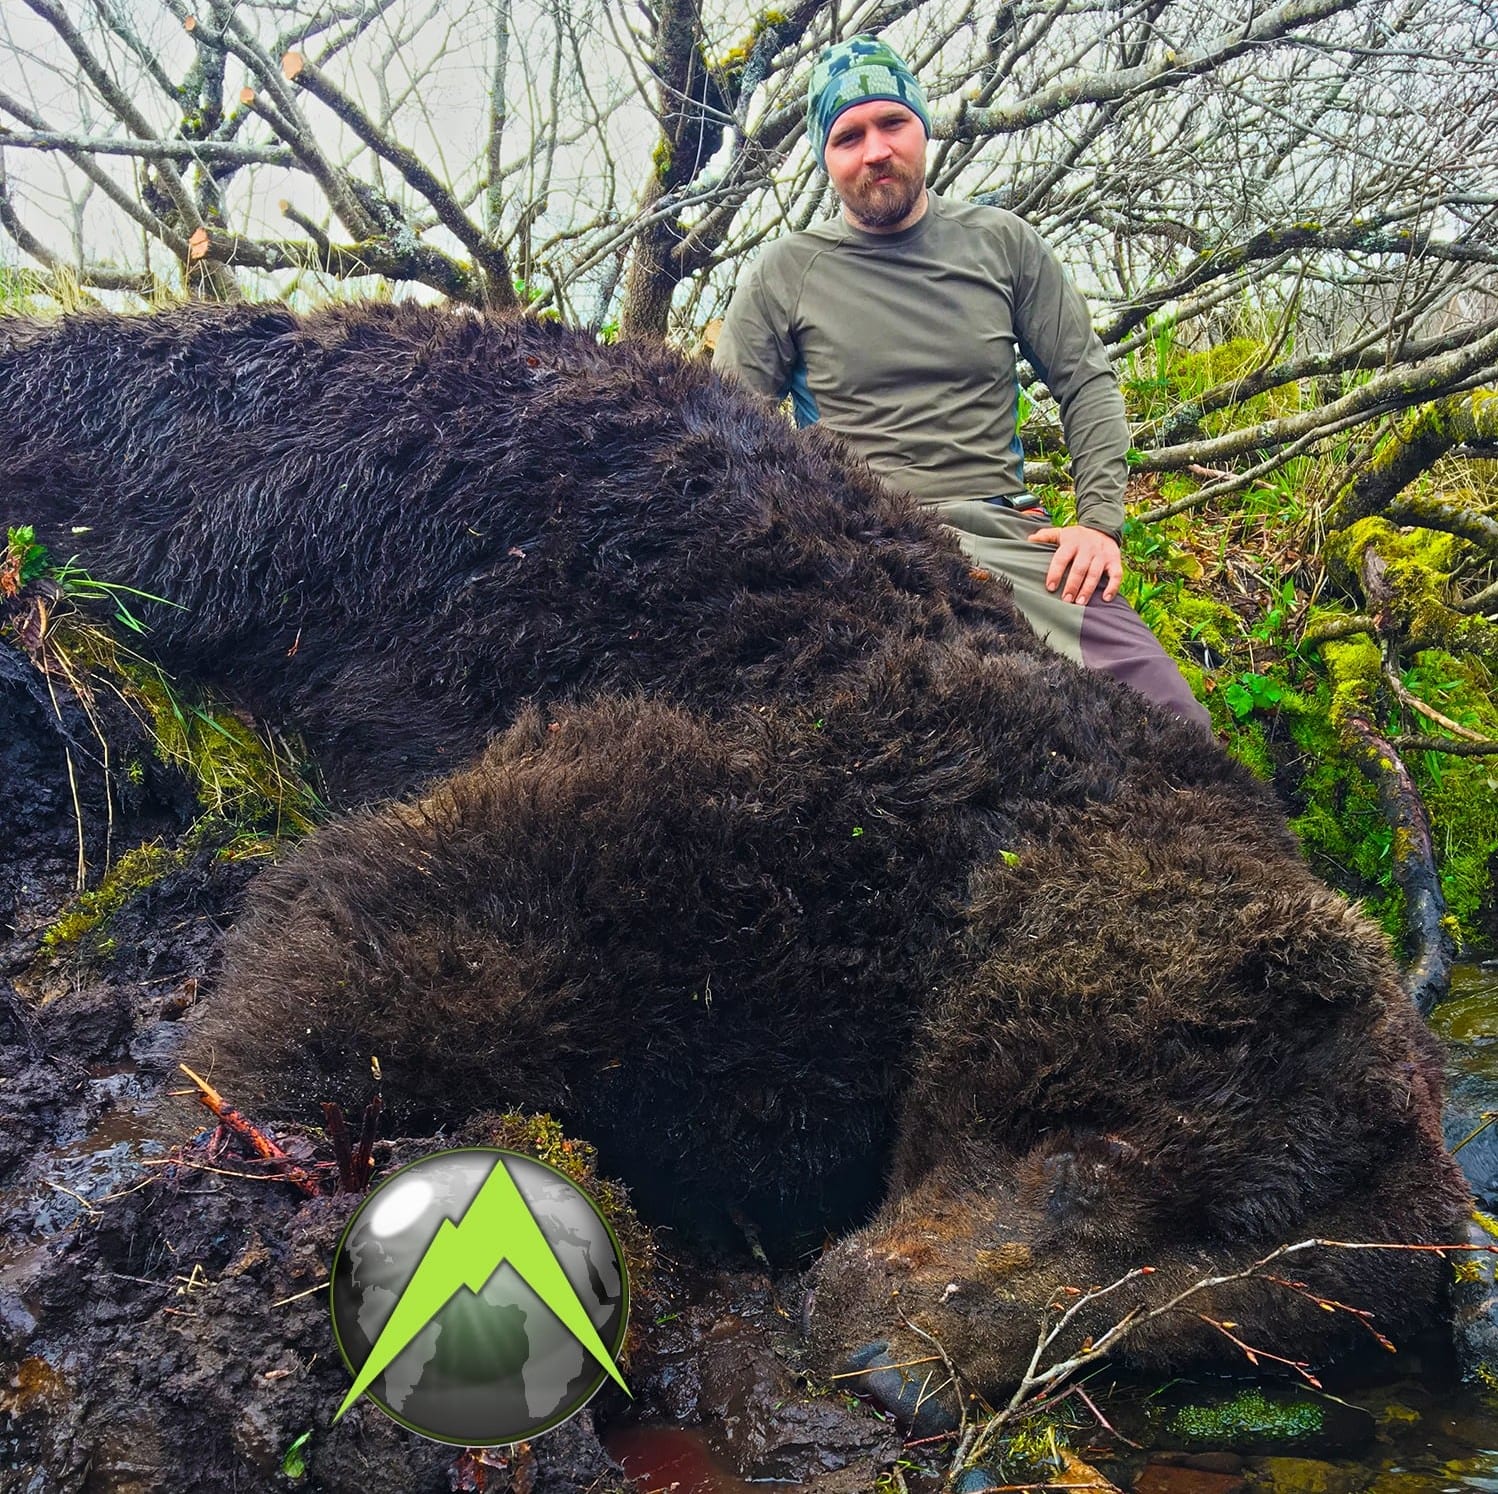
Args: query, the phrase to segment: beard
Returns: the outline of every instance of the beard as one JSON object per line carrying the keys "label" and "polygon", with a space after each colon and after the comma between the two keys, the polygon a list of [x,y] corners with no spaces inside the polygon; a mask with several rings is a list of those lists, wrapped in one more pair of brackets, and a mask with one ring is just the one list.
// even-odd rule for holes
{"label": "beard", "polygon": [[861,175],[848,189],[842,200],[849,213],[861,225],[876,230],[889,228],[901,222],[916,207],[924,186],[924,173],[890,161]]}

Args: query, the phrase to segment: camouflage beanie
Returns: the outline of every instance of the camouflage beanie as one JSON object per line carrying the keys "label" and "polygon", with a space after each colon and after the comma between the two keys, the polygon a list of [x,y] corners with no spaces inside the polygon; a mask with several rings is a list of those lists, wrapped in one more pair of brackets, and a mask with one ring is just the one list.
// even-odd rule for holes
{"label": "camouflage beanie", "polygon": [[884,42],[868,35],[861,35],[824,48],[811,73],[808,92],[807,131],[819,165],[825,167],[825,146],[835,120],[847,108],[874,100],[890,100],[904,105],[919,117],[929,139],[932,127],[923,91],[903,59]]}

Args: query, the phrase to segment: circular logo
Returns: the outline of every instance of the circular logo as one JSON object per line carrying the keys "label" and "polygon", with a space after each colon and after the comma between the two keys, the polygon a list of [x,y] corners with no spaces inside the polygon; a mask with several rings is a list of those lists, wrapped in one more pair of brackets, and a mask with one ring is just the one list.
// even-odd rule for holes
{"label": "circular logo", "polygon": [[592,1199],[564,1174],[532,1158],[502,1150],[473,1148],[433,1154],[400,1170],[371,1191],[347,1224],[334,1259],[330,1298],[335,1338],[355,1380],[334,1421],[365,1394],[398,1423],[429,1438],[466,1447],[526,1440],[559,1424],[584,1406],[609,1378],[627,1390],[615,1362],[626,1331],[628,1298],[625,1262],[616,1238]]}

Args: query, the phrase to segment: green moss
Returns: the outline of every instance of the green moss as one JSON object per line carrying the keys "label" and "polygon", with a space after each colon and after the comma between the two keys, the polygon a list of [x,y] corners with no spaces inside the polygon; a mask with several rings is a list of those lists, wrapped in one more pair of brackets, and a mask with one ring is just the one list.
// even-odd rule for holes
{"label": "green moss", "polygon": [[[1430,729],[1421,721],[1401,725],[1390,717],[1391,702],[1378,644],[1365,633],[1298,651],[1298,627],[1340,615],[1331,608],[1317,608],[1292,628],[1293,602],[1280,599],[1257,620],[1194,590],[1170,568],[1177,549],[1169,529],[1128,534],[1125,552],[1131,571],[1126,594],[1181,669],[1229,752],[1260,778],[1276,781],[1294,802],[1292,826],[1313,868],[1348,895],[1364,899],[1369,913],[1397,940],[1403,932],[1403,899],[1392,878],[1393,832],[1342,731],[1348,717],[1356,714],[1390,735]],[[1452,932],[1459,943],[1480,944],[1492,897],[1492,847],[1498,844],[1498,783],[1491,758],[1455,758],[1435,752],[1410,754],[1408,763],[1429,812]],[[1498,736],[1498,693],[1492,672],[1480,657],[1426,649],[1406,673],[1405,685],[1451,718],[1485,736]],[[1440,537],[1410,547],[1424,563],[1447,552]],[[1204,647],[1224,663],[1204,670],[1187,646]]]}
{"label": "green moss", "polygon": [[1031,1468],[1044,1467],[1054,1468],[1060,1461],[1059,1450],[1067,1445],[1067,1429],[1057,1422],[1037,1420],[1020,1428],[1001,1444],[1000,1459],[1005,1466],[1018,1465]]}
{"label": "green moss", "polygon": [[1175,1411],[1166,1423],[1170,1432],[1190,1442],[1231,1443],[1235,1440],[1273,1438],[1288,1442],[1321,1431],[1325,1414],[1315,1403],[1301,1400],[1273,1400],[1261,1389],[1254,1387],[1242,1391],[1225,1402],[1213,1405],[1186,1405]]}
{"label": "green moss", "polygon": [[[1230,696],[1187,650],[1188,641],[1196,644],[1218,659],[1228,661],[1245,636],[1242,621],[1233,609],[1208,597],[1189,592],[1183,584],[1173,584],[1139,596],[1137,609],[1181,670],[1197,699],[1207,707],[1213,726],[1231,754],[1259,778],[1273,779],[1277,765],[1262,721],[1251,715],[1240,717],[1232,707]],[[1282,671],[1272,679],[1276,699],[1293,688]]]}
{"label": "green moss", "polygon": [[109,953],[110,940],[96,940],[96,936],[111,916],[135,895],[186,863],[192,852],[186,848],[169,849],[156,843],[149,843],[125,852],[111,866],[98,887],[80,894],[41,936],[43,950],[54,953],[89,942],[90,953],[101,956]]}
{"label": "green moss", "polygon": [[1498,667],[1498,628],[1479,615],[1458,613],[1446,604],[1450,573],[1460,552],[1456,536],[1420,528],[1403,531],[1380,517],[1369,517],[1327,535],[1323,553],[1330,573],[1347,589],[1361,589],[1358,578],[1367,552],[1372,549],[1383,563],[1392,600],[1393,621],[1400,635],[1421,647],[1441,647],[1460,653],[1473,652]]}
{"label": "green moss", "polygon": [[709,61],[709,65],[730,79],[743,72],[755,47],[765,32],[771,28],[783,24],[787,19],[786,13],[773,9],[767,9],[754,19],[744,40]]}
{"label": "green moss", "polygon": [[1402,899],[1392,880],[1392,831],[1378,801],[1376,791],[1346,750],[1336,723],[1346,711],[1366,711],[1379,679],[1378,649],[1365,637],[1323,646],[1325,672],[1315,679],[1314,690],[1286,699],[1280,714],[1294,753],[1294,794],[1301,807],[1289,821],[1312,867],[1336,887],[1365,901],[1366,910],[1396,940],[1402,929]]}
{"label": "green moss", "polygon": [[[1491,878],[1494,848],[1498,846],[1498,767],[1491,758],[1460,758],[1433,751],[1406,754],[1406,764],[1414,778],[1430,818],[1448,916],[1455,921],[1454,937],[1461,943],[1476,943],[1480,940],[1479,916],[1492,895]],[[1406,685],[1448,717],[1490,739],[1498,736],[1498,688],[1479,660],[1459,658],[1439,649],[1420,653],[1405,678]]]}
{"label": "green moss", "polygon": [[1039,1416],[1027,1419],[1013,1430],[1003,1433],[992,1443],[980,1437],[980,1465],[987,1472],[999,1471],[1002,1481],[1017,1487],[1043,1488],[1056,1478],[1057,1470],[1066,1467],[1070,1428],[1063,1421]]}
{"label": "green moss", "polygon": [[[1344,889],[1367,898],[1370,911],[1396,939],[1402,931],[1402,897],[1391,879],[1394,836],[1370,784],[1348,751],[1338,729],[1353,712],[1386,731],[1381,658],[1372,638],[1358,636],[1322,645],[1325,674],[1312,696],[1287,697],[1281,714],[1299,751],[1297,795],[1304,807],[1290,822],[1313,864]],[[1498,786],[1492,761],[1430,752],[1405,754],[1430,819],[1443,892],[1457,942],[1473,944],[1481,941],[1480,915],[1491,897],[1492,848],[1498,844]],[[1404,682],[1419,695],[1458,721],[1489,735],[1498,734],[1498,714],[1481,663],[1461,660],[1438,650],[1420,654]]]}
{"label": "green moss", "polygon": [[[1261,368],[1269,357],[1282,356],[1290,350],[1289,342],[1275,351],[1267,341],[1251,336],[1240,336],[1200,349],[1181,347],[1169,322],[1158,322],[1148,345],[1127,359],[1121,383],[1131,417],[1139,421],[1158,420],[1182,405],[1191,406],[1212,388],[1242,379]],[[1202,429],[1208,436],[1292,413],[1300,407],[1299,387],[1293,383],[1235,402],[1203,418]]]}
{"label": "green moss", "polygon": [[317,797],[280,748],[217,702],[201,695],[180,693],[154,668],[125,661],[119,666],[147,708],[158,756],[187,770],[202,810],[239,829],[268,828],[279,834],[306,834],[321,817]]}
{"label": "green moss", "polygon": [[[1369,635],[1354,635],[1346,639],[1330,641],[1320,647],[1330,689],[1326,707],[1327,721],[1338,730],[1349,715],[1376,716],[1378,695],[1382,687],[1382,659],[1377,645]],[[1317,746],[1328,745],[1323,741],[1318,741]]]}
{"label": "green moss", "polygon": [[1241,640],[1243,631],[1240,619],[1232,609],[1207,597],[1194,595],[1182,588],[1172,600],[1167,611],[1157,617],[1155,624],[1157,634],[1179,649],[1189,640],[1202,644],[1218,657],[1226,658]]}

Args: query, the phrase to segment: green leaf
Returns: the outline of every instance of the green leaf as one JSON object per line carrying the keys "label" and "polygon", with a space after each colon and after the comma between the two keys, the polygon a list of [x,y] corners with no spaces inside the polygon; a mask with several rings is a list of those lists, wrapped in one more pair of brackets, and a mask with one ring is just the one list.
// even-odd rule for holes
{"label": "green leaf", "polygon": [[302,1478],[307,1472],[305,1453],[313,1432],[309,1429],[296,1438],[289,1446],[284,1454],[281,1467],[283,1474],[292,1479]]}
{"label": "green leaf", "polygon": [[1254,697],[1242,684],[1235,682],[1226,686],[1223,691],[1223,697],[1237,719],[1244,719],[1250,715],[1255,707]]}
{"label": "green leaf", "polygon": [[10,527],[7,532],[7,558],[14,557],[16,561],[15,575],[22,586],[34,581],[46,573],[50,563],[46,546],[36,542],[34,527],[29,525]]}

